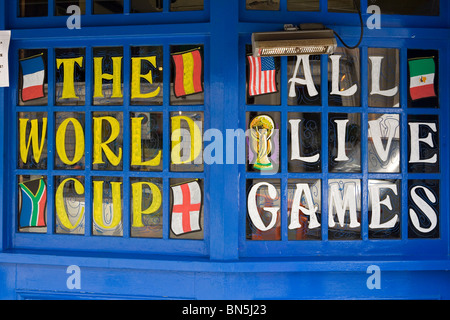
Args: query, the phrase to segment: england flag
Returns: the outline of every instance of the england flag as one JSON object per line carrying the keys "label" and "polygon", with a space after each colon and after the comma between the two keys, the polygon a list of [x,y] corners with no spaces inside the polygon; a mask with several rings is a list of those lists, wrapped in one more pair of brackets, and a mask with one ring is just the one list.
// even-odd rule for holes
{"label": "england flag", "polygon": [[173,204],[171,222],[171,229],[174,234],[178,235],[201,230],[200,223],[200,214],[202,198],[202,194],[200,186],[197,181],[190,182],[171,187],[173,194]]}

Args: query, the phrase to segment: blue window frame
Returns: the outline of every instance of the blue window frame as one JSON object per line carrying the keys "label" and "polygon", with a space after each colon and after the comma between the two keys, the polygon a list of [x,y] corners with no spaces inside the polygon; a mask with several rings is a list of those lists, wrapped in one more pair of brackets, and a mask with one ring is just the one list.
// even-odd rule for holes
{"label": "blue window frame", "polygon": [[[99,256],[117,258],[117,267],[134,267],[136,256],[148,258],[141,268],[152,268],[151,260],[161,258],[164,262],[154,267],[170,270],[219,272],[226,271],[278,271],[315,270],[323,259],[334,262],[327,270],[342,270],[342,260],[351,262],[390,259],[398,263],[393,269],[402,269],[402,260],[445,261],[434,268],[448,267],[449,239],[449,170],[446,164],[450,157],[448,142],[449,96],[445,88],[449,87],[448,2],[440,1],[440,15],[421,17],[419,23],[416,16],[382,15],[382,29],[366,31],[359,49],[360,103],[356,106],[336,106],[329,102],[329,56],[322,55],[313,62],[320,67],[320,102],[309,105],[294,105],[288,98],[288,72],[292,59],[284,56],[276,60],[278,93],[274,104],[252,103],[247,97],[247,50],[253,32],[282,30],[284,23],[321,22],[339,33],[347,43],[357,42],[360,30],[356,13],[327,12],[327,0],[320,0],[320,12],[288,11],[286,0],[281,0],[279,11],[246,10],[246,1],[204,1],[203,11],[170,12],[170,0],[163,0],[162,12],[131,13],[131,0],[124,0],[124,14],[96,15],[92,12],[93,0],[87,0],[81,30],[67,30],[66,25],[67,16],[54,16],[54,1],[49,1],[47,17],[19,17],[17,1],[0,0],[0,5],[6,9],[0,27],[12,29],[10,55],[12,79],[10,89],[0,89],[0,101],[4,101],[2,123],[4,137],[2,147],[5,155],[2,161],[3,204],[1,236],[3,253],[57,253],[61,256]],[[279,118],[279,170],[269,177],[248,169],[248,165],[234,163],[205,165],[202,172],[177,172],[170,169],[170,117],[173,112],[203,112],[204,129],[214,128],[224,132],[228,129],[248,129],[248,117],[252,114],[272,114]],[[69,107],[84,119],[85,139],[85,163],[83,169],[56,169],[54,160],[56,112],[66,112],[68,107],[57,105],[54,94],[49,94],[46,105],[18,105],[19,49],[45,49],[47,53],[48,87],[50,93],[56,85],[56,48],[83,48],[85,56],[85,104]],[[170,227],[171,179],[202,179],[204,196],[203,217],[204,232],[202,240],[172,239]],[[183,45],[203,45],[204,85],[204,103],[187,105],[171,105],[171,47]],[[130,112],[153,112],[163,114],[162,171],[130,171]],[[161,105],[134,105],[130,103],[131,46],[156,46],[162,48],[163,101]],[[134,238],[131,234],[131,188],[129,180],[139,178],[162,179],[163,238]],[[328,227],[330,189],[328,183],[332,179],[359,181],[360,189],[360,224],[359,239],[333,240]],[[113,237],[95,236],[93,230],[92,185],[96,177],[112,177],[123,181],[123,235]],[[399,108],[369,107],[369,48],[397,49],[399,57]],[[370,172],[368,155],[370,151],[368,122],[372,114],[395,115],[400,119],[400,155],[399,172]],[[94,83],[92,74],[94,51],[98,47],[123,47],[123,104],[110,106],[94,105],[92,95]],[[439,108],[411,107],[408,102],[408,54],[413,50],[434,50],[438,52]],[[123,116],[123,157],[121,170],[94,170],[92,162],[93,118],[94,112],[114,112]],[[360,169],[356,172],[331,172],[329,156],[330,116],[355,113],[360,121]],[[278,187],[280,209],[275,240],[253,240],[248,238],[248,187],[254,183],[268,180]],[[289,120],[298,113],[314,115],[320,119],[320,169],[313,172],[294,172],[289,168],[290,138]],[[55,177],[83,176],[85,189],[85,228],[81,235],[58,234],[55,229]],[[320,229],[310,240],[294,241],[289,228],[290,186],[304,180],[320,182]],[[19,232],[17,181],[21,175],[45,175],[48,189],[47,228],[44,234]],[[369,185],[372,180],[394,181],[398,185],[400,229],[394,239],[374,238],[369,227]],[[47,163],[44,168],[34,169],[17,167],[19,159],[17,115],[22,112],[45,112],[48,118]],[[408,165],[410,122],[422,119],[438,119],[438,147],[439,171],[412,172]],[[429,239],[411,234],[409,213],[411,190],[417,181],[424,181],[430,190],[439,190],[439,235]],[[18,257],[4,256],[6,262],[32,261],[25,256]],[[305,257],[312,263],[307,266],[295,263]],[[211,261],[235,262],[239,264],[203,264]],[[248,265],[248,261],[268,261],[268,264]],[[369,1],[361,0],[364,13]],[[55,263],[65,263],[69,260],[55,258]],[[287,259],[295,264],[283,264]],[[363,13],[363,21],[370,15]]]}

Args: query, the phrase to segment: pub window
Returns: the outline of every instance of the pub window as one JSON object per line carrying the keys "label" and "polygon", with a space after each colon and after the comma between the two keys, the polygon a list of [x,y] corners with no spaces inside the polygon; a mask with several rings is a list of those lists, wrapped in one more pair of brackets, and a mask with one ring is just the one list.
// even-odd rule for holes
{"label": "pub window", "polygon": [[[416,245],[411,240],[420,240],[431,248],[445,248],[445,238],[442,222],[447,214],[442,211],[442,185],[445,180],[442,165],[442,118],[448,116],[441,103],[448,98],[442,96],[442,56],[447,49],[429,39],[411,40],[400,43],[386,35],[381,38],[364,38],[359,48],[351,49],[339,41],[337,49],[330,55],[301,55],[289,57],[253,57],[251,51],[251,32],[240,36],[240,96],[242,129],[246,132],[246,165],[240,167],[240,173],[244,178],[240,183],[240,193],[246,196],[240,202],[241,222],[246,231],[240,235],[240,255],[249,257],[314,255],[318,252],[325,254],[344,254],[340,246],[361,250],[372,248],[377,252],[375,243],[401,254]],[[322,8],[314,1],[300,2],[288,1],[246,1],[245,11],[241,5],[241,14],[246,22],[270,18],[266,12],[270,10],[274,20],[279,21],[278,13],[286,12],[295,18],[293,11],[309,11],[326,10],[331,15],[357,12],[353,1],[327,1],[327,8]],[[419,11],[424,1],[388,4],[383,1],[372,1],[381,7],[382,14],[439,16],[439,2],[427,3],[427,10]]]}

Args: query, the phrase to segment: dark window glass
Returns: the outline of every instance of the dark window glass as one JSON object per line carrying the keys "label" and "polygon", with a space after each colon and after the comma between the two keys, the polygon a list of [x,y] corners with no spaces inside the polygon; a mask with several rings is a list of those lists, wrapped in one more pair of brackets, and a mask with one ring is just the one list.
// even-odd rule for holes
{"label": "dark window glass", "polygon": [[132,58],[131,67],[131,105],[163,105],[163,51],[162,47],[140,46],[138,47],[131,47],[131,54]]}
{"label": "dark window glass", "polygon": [[47,49],[19,49],[19,63],[18,96],[18,105],[27,105],[40,106],[47,105],[48,99],[48,95],[47,54]]}
{"label": "dark window glass", "polygon": [[400,156],[401,152],[400,147],[400,115],[396,114],[369,114],[368,119],[368,160],[369,172],[390,172],[395,173],[400,172]]}
{"label": "dark window glass", "polygon": [[321,172],[321,113],[302,113],[292,112],[288,114],[288,120],[289,124],[288,129],[288,168],[289,172]]}
{"label": "dark window glass", "polygon": [[92,177],[92,225],[93,236],[123,236],[123,182],[122,177]]}
{"label": "dark window glass", "polygon": [[131,188],[131,237],[154,238],[162,238],[163,227],[162,198],[162,178],[130,178]]}
{"label": "dark window glass", "polygon": [[85,76],[86,72],[85,67],[86,63],[85,58],[85,48],[73,48],[71,49],[55,49],[56,62],[56,66],[55,70],[56,74],[55,79],[55,105],[85,105]]}
{"label": "dark window glass", "polygon": [[67,13],[67,8],[71,6],[71,5],[75,5],[79,7],[80,9],[81,14],[85,14],[86,8],[86,0],[56,0],[55,5],[55,15],[57,16],[72,15],[74,11],[69,11],[69,13]]}
{"label": "dark window glass", "polygon": [[192,11],[203,10],[204,5],[204,1],[202,0],[171,0],[170,3],[170,11]]}
{"label": "dark window glass", "polygon": [[321,240],[322,236],[321,235],[321,180],[319,179],[288,179],[288,212],[289,216],[288,221],[288,240]]}
{"label": "dark window glass", "polygon": [[123,13],[124,9],[123,2],[123,0],[93,0],[93,14],[118,14]]}
{"label": "dark window glass", "polygon": [[55,115],[55,161],[54,165],[55,169],[69,169],[82,170],[85,166],[85,114],[82,112],[56,112]]}
{"label": "dark window glass", "polygon": [[247,182],[247,212],[246,235],[246,240],[281,240],[281,217],[280,213],[281,197],[280,180],[276,179],[249,179]]}
{"label": "dark window glass", "polygon": [[262,174],[279,172],[280,168],[280,112],[247,112],[247,124],[246,128],[249,133],[247,139],[247,171],[254,172],[259,172]]}
{"label": "dark window glass", "polygon": [[439,123],[438,116],[434,115],[408,115],[407,122],[408,120],[408,173],[439,173],[440,169],[439,165],[440,161],[439,148]]}
{"label": "dark window glass", "polygon": [[203,151],[203,138],[204,116],[202,112],[184,112],[180,111],[171,113],[171,160],[170,171],[183,171],[200,172],[204,170]]}
{"label": "dark window glass", "polygon": [[131,141],[131,170],[144,171],[162,171],[163,161],[162,151],[163,145],[163,117],[162,113],[136,112],[131,112],[130,117],[131,133],[130,137]]}
{"label": "dark window glass", "polygon": [[204,58],[203,45],[175,45],[171,47],[171,86],[170,105],[200,105],[204,104]]}
{"label": "dark window glass", "polygon": [[246,9],[249,10],[270,10],[274,11],[275,10],[279,10],[280,6],[280,0],[246,0]]}
{"label": "dark window glass", "polygon": [[361,115],[356,113],[351,114],[341,113],[330,113],[329,116],[328,126],[329,166],[329,172],[361,172]]}
{"label": "dark window glass", "polygon": [[320,0],[287,0],[287,7],[288,11],[320,11]]}
{"label": "dark window glass", "polygon": [[56,176],[55,179],[55,221],[55,232],[58,234],[85,235],[85,180],[83,176]]}
{"label": "dark window glass", "polygon": [[17,221],[18,231],[26,233],[47,233],[47,201],[48,197],[47,186],[47,177],[38,175],[21,175],[17,177],[18,189],[18,204]]}
{"label": "dark window glass", "polygon": [[369,63],[368,82],[368,95],[368,107],[400,107],[400,89],[399,85],[400,79],[400,63],[399,50],[397,49],[383,48],[368,48]]}
{"label": "dark window glass", "polygon": [[368,183],[369,193],[369,239],[401,239],[401,195],[401,180],[375,180],[369,179]]}
{"label": "dark window glass", "polygon": [[19,17],[33,17],[48,16],[48,0],[21,0],[17,3],[19,3]]}
{"label": "dark window glass", "polygon": [[[328,0],[328,11],[333,12],[347,13],[350,12],[357,12],[357,10],[354,4],[354,0]],[[360,0],[357,0],[356,2],[360,7]]]}
{"label": "dark window glass", "polygon": [[330,179],[328,182],[328,209],[328,236],[329,240],[361,240],[361,181],[357,179]]}
{"label": "dark window glass", "polygon": [[413,108],[439,108],[439,54],[438,50],[422,50],[408,49],[408,107]]}
{"label": "dark window glass", "polygon": [[163,0],[131,0],[131,8],[130,12],[133,13],[140,13],[157,12],[161,12],[163,8]]}
{"label": "dark window glass", "polygon": [[252,57],[252,46],[247,44],[246,49],[246,97],[247,104],[256,105],[281,105],[280,94],[280,58],[276,57]]}
{"label": "dark window glass", "polygon": [[204,238],[204,210],[203,205],[204,191],[204,184],[202,179],[194,179],[176,178],[174,179],[170,179],[170,187],[171,191],[170,200],[170,208],[171,212],[170,217],[170,239],[189,239],[200,240]]}
{"label": "dark window glass", "polygon": [[308,105],[321,106],[321,64],[319,55],[301,55],[288,58],[288,105]]}
{"label": "dark window glass", "polygon": [[440,0],[398,0],[394,1],[388,0],[371,0],[367,5],[379,5],[382,14],[389,14],[412,15],[435,16],[438,16],[440,11],[439,4]]}
{"label": "dark window glass", "polygon": [[329,106],[361,106],[360,97],[361,88],[360,73],[360,53],[359,49],[349,49],[341,47],[338,47],[333,55],[329,55],[328,71],[329,75],[328,81],[329,85]]}
{"label": "dark window glass", "polygon": [[17,149],[18,165],[18,169],[35,169],[42,170],[47,168],[47,156],[48,123],[47,112],[20,112],[17,114],[18,118],[17,123],[18,145]]}

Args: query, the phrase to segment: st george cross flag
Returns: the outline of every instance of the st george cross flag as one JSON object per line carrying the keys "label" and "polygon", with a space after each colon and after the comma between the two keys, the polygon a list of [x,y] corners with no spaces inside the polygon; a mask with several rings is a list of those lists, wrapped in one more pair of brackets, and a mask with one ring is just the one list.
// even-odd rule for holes
{"label": "st george cross flag", "polygon": [[200,186],[197,181],[190,182],[171,187],[173,194],[173,204],[171,222],[171,230],[175,235],[179,235],[190,232],[201,230],[200,225],[200,214],[202,198],[202,194]]}
{"label": "st george cross flag", "polygon": [[259,95],[270,93],[277,92],[276,82],[275,77],[276,74],[275,61],[273,57],[258,57],[248,56],[248,61],[250,66],[249,83],[248,88],[250,96],[254,96]]}
{"label": "st george cross flag", "polygon": [[22,70],[23,81],[22,90],[22,101],[27,101],[39,98],[44,97],[44,88],[45,68],[42,54],[35,56],[21,60],[20,59],[20,63]]}
{"label": "st george cross flag", "polygon": [[413,59],[408,61],[410,74],[410,91],[411,99],[414,100],[430,97],[435,97],[436,95],[434,87],[435,71],[435,64],[433,58],[422,58],[418,59]]}
{"label": "st george cross flag", "polygon": [[201,54],[199,49],[195,49],[187,52],[176,53],[172,54],[172,58],[175,66],[174,93],[177,98],[180,97],[202,92],[203,92],[202,79],[202,59]]}
{"label": "st george cross flag", "polygon": [[21,191],[21,204],[20,217],[19,221],[20,227],[42,227],[46,226],[45,217],[45,210],[47,202],[47,188],[44,180],[42,178],[40,179],[34,180],[22,183],[19,184]]}

